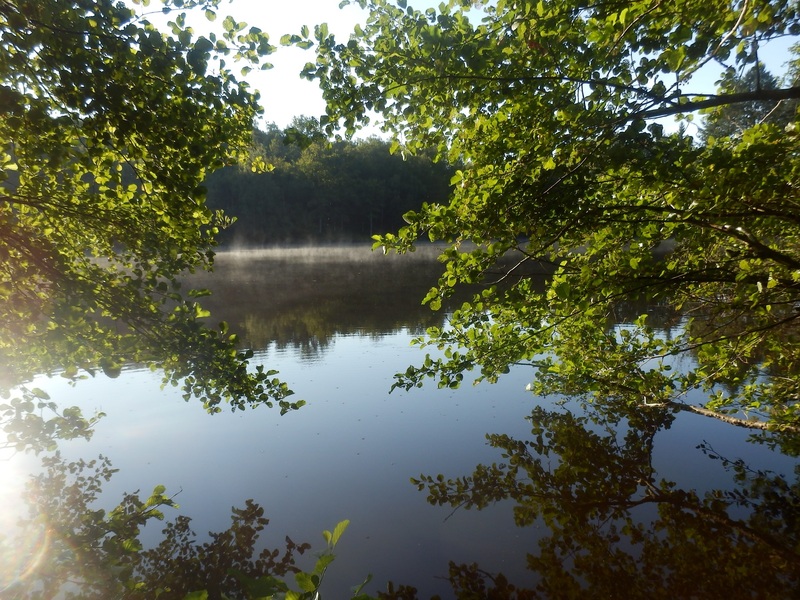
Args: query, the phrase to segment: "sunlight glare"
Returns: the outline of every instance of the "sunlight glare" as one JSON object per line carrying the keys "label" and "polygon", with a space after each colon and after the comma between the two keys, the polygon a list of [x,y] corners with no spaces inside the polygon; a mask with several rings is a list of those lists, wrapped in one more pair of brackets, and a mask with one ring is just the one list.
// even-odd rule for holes
{"label": "sunlight glare", "polygon": [[25,455],[15,455],[0,461],[0,505],[4,506],[0,514],[0,594],[12,588],[17,583],[25,579],[34,573],[46,554],[50,535],[45,524],[37,521],[30,523],[23,530],[18,523],[27,512],[27,507],[24,502],[25,485],[30,475]]}

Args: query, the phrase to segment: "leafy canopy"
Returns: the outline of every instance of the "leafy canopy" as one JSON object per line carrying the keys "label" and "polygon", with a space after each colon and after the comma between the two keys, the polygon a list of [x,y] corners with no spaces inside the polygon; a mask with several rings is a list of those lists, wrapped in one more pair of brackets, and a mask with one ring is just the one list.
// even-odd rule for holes
{"label": "leafy canopy", "polygon": [[[8,368],[2,377],[5,390],[37,373],[58,371],[74,379],[81,369],[116,376],[124,363],[132,361],[165,369],[165,381],[183,384],[186,395],[200,397],[209,410],[218,412],[220,403],[229,400],[233,408],[277,401],[282,412],[299,406],[285,399],[292,392],[269,372],[248,369],[249,351],[239,351],[224,324],[213,330],[203,323],[208,314],[196,301],[203,291],[180,289],[179,275],[212,267],[214,236],[229,220],[205,207],[203,180],[209,172],[246,157],[259,99],[225,64],[230,59],[268,66],[262,59],[274,50],[265,34],[227,17],[222,36],[197,37],[187,24],[185,9],[204,9],[208,18],[215,19],[218,0],[165,0],[157,13],[170,15],[169,33],[163,33],[126,3],[109,1],[1,0],[0,5],[0,331],[0,362]],[[21,398],[2,407],[4,418],[19,422],[31,414],[31,398]]]}
{"label": "leafy canopy", "polygon": [[[446,272],[426,299],[434,309],[458,285],[497,280],[452,315],[449,327],[431,329],[423,342],[445,351],[398,376],[397,386],[410,388],[433,376],[442,385],[457,386],[467,370],[480,369],[480,378],[494,380],[515,363],[536,365],[535,393],[573,393],[592,400],[623,405],[662,404],[726,419],[737,424],[796,431],[798,374],[797,302],[800,298],[800,228],[797,187],[800,138],[793,122],[784,128],[769,122],[754,123],[739,135],[715,137],[702,144],[681,129],[671,133],[663,123],[707,113],[712,121],[723,110],[755,101],[775,104],[800,98],[800,89],[793,80],[779,87],[739,90],[726,86],[696,94],[687,85],[701,68],[721,64],[740,74],[757,63],[759,49],[771,40],[800,33],[796,1],[681,0],[677,2],[554,0],[500,0],[490,3],[456,0],[419,12],[401,1],[359,0],[369,11],[368,21],[342,44],[318,26],[313,38],[318,58],[306,66],[305,76],[319,80],[329,107],[322,123],[351,133],[376,116],[407,152],[436,146],[440,157],[461,162],[449,204],[430,204],[406,216],[408,223],[399,233],[376,237],[376,245],[405,252],[425,238],[447,243],[441,257]],[[620,329],[608,325],[621,301],[634,299],[681,310],[668,337],[653,325],[644,309]],[[691,357],[689,370],[671,370],[681,354]],[[516,258],[496,276],[499,257]],[[543,283],[531,272],[551,273]]]}

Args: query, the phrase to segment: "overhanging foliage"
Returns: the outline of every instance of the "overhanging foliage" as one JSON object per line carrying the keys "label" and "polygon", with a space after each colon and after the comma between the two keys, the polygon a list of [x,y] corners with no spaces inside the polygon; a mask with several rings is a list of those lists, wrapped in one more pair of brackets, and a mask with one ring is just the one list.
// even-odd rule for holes
{"label": "overhanging foliage", "polygon": [[[437,145],[440,155],[467,165],[455,176],[450,204],[432,204],[407,215],[408,227],[376,239],[376,245],[408,252],[418,239],[445,240],[444,275],[426,299],[435,308],[455,286],[487,280],[499,257],[517,254],[519,262],[452,316],[448,328],[430,330],[423,342],[445,351],[398,376],[397,386],[411,388],[430,376],[443,385],[457,386],[466,370],[480,369],[480,378],[494,380],[515,363],[538,367],[532,389],[536,394],[567,393],[615,406],[648,404],[695,410],[739,424],[795,432],[798,426],[798,301],[800,297],[800,221],[797,189],[800,136],[793,122],[786,127],[764,120],[734,136],[710,138],[703,144],[682,129],[670,132],[659,119],[676,115],[687,118],[755,101],[776,103],[800,98],[793,71],[779,88],[742,91],[728,84],[703,94],[687,93],[687,83],[704,66],[721,63],[739,72],[758,62],[758,49],[771,40],[800,33],[797,3],[788,1],[587,2],[580,0],[471,2],[455,1],[421,12],[401,3],[364,0],[358,3],[370,11],[369,21],[344,44],[316,29],[317,61],[306,68],[306,76],[319,80],[328,103],[328,124],[355,131],[377,115],[408,151]],[[634,300],[671,307],[685,315],[668,336],[643,312],[622,329],[608,324],[622,301]],[[554,271],[544,287],[536,286],[525,268],[542,263]],[[681,355],[690,357],[689,369],[672,369]]]}
{"label": "overhanging foliage", "polygon": [[[224,400],[234,408],[277,402],[283,412],[299,406],[286,400],[291,391],[268,371],[248,369],[249,352],[239,350],[223,324],[213,329],[204,324],[208,314],[196,301],[203,291],[180,291],[180,275],[212,266],[214,236],[229,220],[205,207],[203,181],[209,172],[246,156],[259,98],[224,65],[227,58],[259,64],[274,49],[261,31],[226,18],[222,37],[197,37],[186,24],[185,9],[202,9],[213,20],[218,2],[166,0],[157,12],[171,15],[171,34],[164,34],[130,7],[118,2],[2,0],[0,4],[0,318],[0,360],[7,369],[3,376],[4,389],[41,372],[58,372],[73,379],[82,370],[117,376],[123,363],[131,361],[164,368],[166,382],[183,384],[186,395],[200,397],[208,410],[217,411]],[[27,402],[3,406],[6,419],[26,419]]]}

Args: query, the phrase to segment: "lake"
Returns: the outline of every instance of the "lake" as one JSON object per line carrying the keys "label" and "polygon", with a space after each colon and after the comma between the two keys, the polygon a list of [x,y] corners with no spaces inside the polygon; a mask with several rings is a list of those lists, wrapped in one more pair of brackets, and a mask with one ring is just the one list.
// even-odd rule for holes
{"label": "lake", "polygon": [[[269,546],[281,547],[285,536],[322,548],[321,532],[345,518],[351,521],[322,587],[325,598],[339,599],[371,573],[370,593],[384,588],[387,581],[415,586],[421,597],[454,595],[448,579],[448,562],[477,564],[483,573],[501,573],[517,586],[533,587],[544,582],[544,597],[569,586],[554,574],[558,568],[589,589],[598,590],[628,578],[661,590],[657,572],[688,575],[692,561],[712,560],[705,572],[747,559],[753,571],[725,576],[732,586],[719,593],[770,596],[773,589],[751,575],[776,568],[773,554],[790,564],[797,549],[797,517],[798,460],[764,444],[749,443],[749,431],[681,412],[638,437],[623,423],[611,433],[606,421],[577,404],[535,397],[525,389],[534,374],[529,368],[515,368],[497,384],[463,385],[459,390],[437,389],[434,383],[417,390],[389,392],[394,374],[422,361],[425,353],[410,342],[430,325],[441,325],[447,312],[464,299],[456,298],[438,314],[419,304],[440,270],[430,251],[403,257],[378,255],[360,247],[220,252],[214,274],[197,274],[190,283],[215,290],[207,303],[215,320],[225,320],[255,354],[254,362],[276,370],[307,406],[284,416],[266,408],[207,416],[198,401],[184,402],[178,389],[160,389],[160,374],[127,366],[117,380],[98,376],[71,386],[56,379],[35,382],[62,405],[106,412],[91,441],[62,442],[59,450],[67,459],[107,456],[119,472],[104,488],[99,505],[113,508],[123,493],[164,484],[181,507],[165,516],[188,515],[197,534],[228,528],[231,508],[252,499],[262,505],[270,522],[261,539]],[[524,464],[528,471],[514,471],[513,481],[486,478],[486,488],[459,496],[458,506],[433,504],[409,479],[427,475],[456,478],[473,474],[477,465],[494,465],[500,474]],[[786,516],[759,514],[772,496],[756,497],[760,490],[783,489],[768,473],[783,475],[787,485],[778,503],[796,502]],[[31,457],[17,456],[3,463],[8,505],[13,486],[36,463]],[[602,492],[609,501],[576,503],[570,492]],[[161,526],[147,526],[145,541],[156,543]],[[576,470],[574,482],[559,479],[567,462]],[[571,445],[566,436],[570,429],[584,441]],[[548,477],[549,498],[541,495],[541,480]],[[699,581],[686,580],[687,589],[705,589]],[[550,439],[552,452],[536,453]],[[773,536],[790,550],[775,550]],[[749,501],[734,498],[744,487]],[[598,549],[606,538],[614,545]],[[10,527],[10,511],[2,525]]]}

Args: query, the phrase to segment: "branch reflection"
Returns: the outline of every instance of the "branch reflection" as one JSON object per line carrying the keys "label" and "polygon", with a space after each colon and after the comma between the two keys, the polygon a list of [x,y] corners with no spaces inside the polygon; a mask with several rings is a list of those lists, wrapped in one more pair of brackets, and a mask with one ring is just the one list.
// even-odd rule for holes
{"label": "branch reflection", "polygon": [[500,500],[512,499],[515,522],[521,527],[546,526],[547,532],[527,555],[527,564],[540,578],[536,589],[522,590],[513,587],[503,577],[482,572],[478,565],[451,565],[450,581],[458,598],[478,590],[487,597],[504,598],[551,597],[616,597],[621,593],[630,598],[691,598],[791,597],[800,582],[800,466],[790,476],[749,467],[743,460],[724,457],[705,441],[697,446],[703,456],[726,474],[730,486],[705,490],[680,488],[677,483],[660,476],[652,464],[655,435],[671,426],[675,415],[657,408],[633,408],[625,414],[605,414],[590,406],[577,415],[566,409],[535,408],[530,415],[531,437],[523,441],[501,434],[487,434],[488,443],[501,452],[502,462],[477,466],[472,474],[455,478],[425,475],[413,480],[434,505],[449,505],[456,509],[481,509]]}

